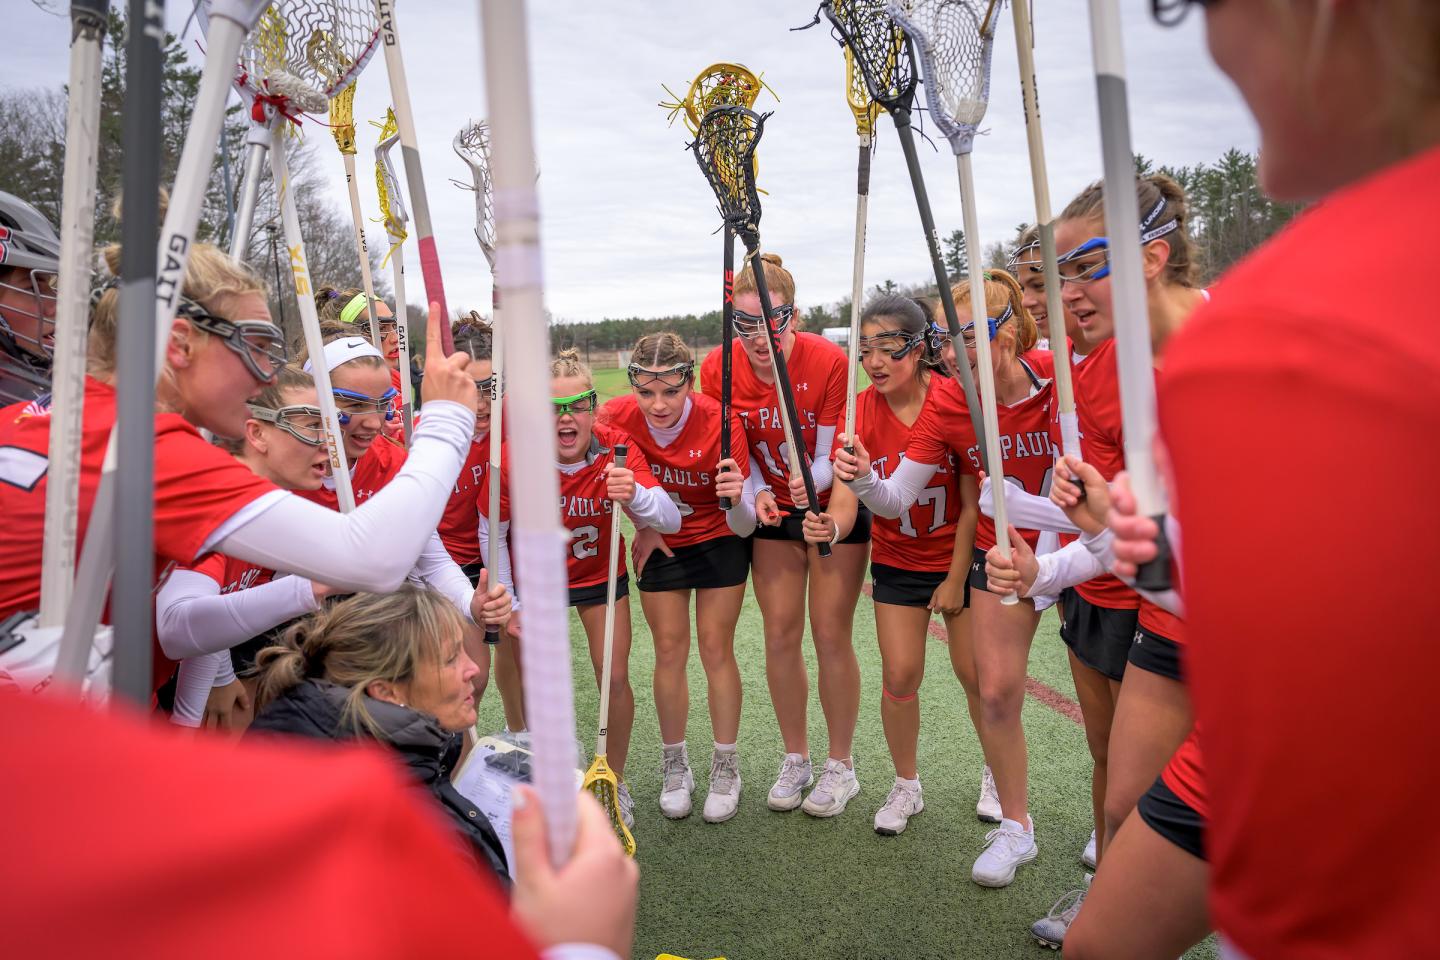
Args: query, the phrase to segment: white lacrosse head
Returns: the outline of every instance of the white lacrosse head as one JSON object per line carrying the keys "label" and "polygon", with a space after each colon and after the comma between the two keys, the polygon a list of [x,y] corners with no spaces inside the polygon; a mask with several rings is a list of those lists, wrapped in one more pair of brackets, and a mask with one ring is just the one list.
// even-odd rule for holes
{"label": "white lacrosse head", "polygon": [[950,142],[954,153],[960,155],[971,151],[976,128],[983,119],[988,105],[991,59],[994,35],[1003,0],[891,0],[886,8],[915,43],[922,66],[927,103],[931,116]]}
{"label": "white lacrosse head", "polygon": [[470,123],[456,134],[452,143],[453,150],[470,167],[472,182],[471,186],[455,180],[456,185],[475,193],[475,234],[484,255],[493,269],[495,262],[497,241],[496,236],[493,190],[489,172],[490,160],[490,138],[487,121],[481,120]]}
{"label": "white lacrosse head", "polygon": [[375,149],[377,178],[380,182],[384,218],[387,231],[393,239],[402,240],[406,238],[404,227],[409,221],[409,215],[404,203],[404,195],[389,151],[400,142],[399,133],[391,116],[390,122],[383,127]]}
{"label": "white lacrosse head", "polygon": [[[379,24],[373,0],[275,0],[262,14],[241,47],[236,85],[249,96],[259,93],[284,94],[308,113],[323,110],[330,99],[354,81],[379,45]],[[202,30],[207,28],[209,2],[202,4],[200,18]],[[323,49],[324,56],[315,56],[317,45]],[[305,105],[323,100],[318,108]],[[276,89],[277,78],[284,89]]]}

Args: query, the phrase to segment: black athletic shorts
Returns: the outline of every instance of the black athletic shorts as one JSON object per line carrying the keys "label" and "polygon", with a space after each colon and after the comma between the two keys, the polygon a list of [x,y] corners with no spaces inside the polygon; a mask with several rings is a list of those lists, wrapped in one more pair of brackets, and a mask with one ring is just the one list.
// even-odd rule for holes
{"label": "black athletic shorts", "polygon": [[1169,788],[1162,778],[1158,778],[1138,802],[1137,811],[1147,825],[1157,833],[1181,849],[1201,860],[1205,860],[1204,845],[1204,818]]}
{"label": "black athletic shorts", "polygon": [[[876,602],[923,608],[928,607],[934,591],[946,578],[948,572],[915,571],[872,562],[870,568],[873,598]],[[970,604],[970,583],[964,585],[964,605],[967,609]]]}
{"label": "black athletic shorts", "polygon": [[[569,606],[576,607],[606,604],[608,582],[603,581],[594,585],[569,589]],[[616,601],[628,595],[628,573],[623,573],[618,574],[616,586]]]}
{"label": "black athletic shorts", "polygon": [[1100,607],[1090,603],[1072,588],[1066,588],[1061,595],[1064,615],[1060,631],[1061,638],[1081,663],[1115,681],[1120,681],[1123,677],[1131,644],[1137,629],[1138,611]]}
{"label": "black athletic shorts", "polygon": [[712,539],[691,545],[671,548],[674,557],[668,556],[658,549],[651,553],[637,582],[641,592],[657,592],[730,587],[745,583],[748,578],[752,548],[750,539],[731,535],[723,535]]}
{"label": "black athletic shorts", "polygon": [[1128,655],[1128,663],[1138,668],[1177,681],[1182,681],[1180,646],[1172,640],[1137,625]]}
{"label": "black athletic shorts", "polygon": [[[757,539],[804,542],[803,525],[804,511],[791,510],[785,512],[781,522],[778,526],[757,525],[753,536]],[[838,541],[839,544],[856,544],[869,543],[871,538],[872,514],[862,503],[858,508],[856,518],[851,531],[847,536]]]}

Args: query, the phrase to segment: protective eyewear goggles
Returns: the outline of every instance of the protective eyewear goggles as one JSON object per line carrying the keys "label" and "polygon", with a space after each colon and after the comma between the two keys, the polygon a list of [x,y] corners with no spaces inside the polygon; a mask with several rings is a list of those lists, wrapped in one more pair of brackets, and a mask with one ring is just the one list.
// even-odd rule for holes
{"label": "protective eyewear goggles", "polygon": [[281,329],[270,320],[232,320],[211,314],[194,301],[182,300],[176,313],[186,317],[200,329],[221,339],[227,347],[237,354],[255,379],[264,384],[273,383],[280,368],[290,359]]}
{"label": "protective eyewear goggles", "polygon": [[678,388],[690,380],[693,375],[694,362],[677,363],[667,370],[652,370],[635,363],[628,364],[627,375],[632,388],[640,388],[659,381],[664,386]]}
{"label": "protective eyewear goggles", "polygon": [[493,374],[483,379],[476,379],[473,381],[478,392],[483,396],[487,396],[493,400],[495,395],[495,387],[496,379]]}
{"label": "protective eyewear goggles", "polygon": [[290,405],[275,409],[268,408],[254,404],[247,404],[247,409],[253,419],[271,424],[307,445],[320,446],[325,442],[325,434],[321,410],[315,405]]}
{"label": "protective eyewear goggles", "polygon": [[352,417],[360,416],[379,415],[387,422],[394,419],[396,412],[392,406],[392,402],[399,392],[392,386],[379,397],[371,397],[361,393],[339,388],[332,388],[332,393],[339,402],[337,406],[338,419],[341,426],[348,425]]}
{"label": "protective eyewear goggles", "polygon": [[[1095,237],[1086,241],[1057,259],[1057,269],[1062,282],[1085,284],[1103,279],[1110,275],[1108,237]],[[1140,241],[1142,246],[1159,239],[1179,228],[1179,220],[1174,219],[1155,225],[1164,210],[1166,201],[1162,196],[1140,224]]]}
{"label": "protective eyewear goggles", "polygon": [[870,336],[862,336],[859,340],[859,352],[862,357],[867,357],[873,350],[892,360],[901,360],[926,342],[925,333],[907,333],[903,331],[893,330]]}
{"label": "protective eyewear goggles", "polygon": [[55,319],[58,284],[58,273],[31,268],[28,272],[28,284],[24,286],[0,281],[0,289],[8,290],[32,300],[34,309],[28,310],[13,302],[6,307],[7,311],[39,321],[37,337],[26,336],[13,329],[0,313],[0,330],[15,340],[29,345],[31,352],[49,356],[53,356],[53,344],[47,335],[52,332]]}
{"label": "protective eyewear goggles", "polygon": [[1152,17],[1161,26],[1172,27],[1177,25],[1184,20],[1192,3],[1205,8],[1214,5],[1219,0],[1151,0]]}
{"label": "protective eyewear goggles", "polygon": [[1022,269],[1029,269],[1039,273],[1043,268],[1040,244],[1038,239],[1026,245],[1015,249],[1010,255],[1006,263],[1006,270],[1013,275],[1019,276]]}
{"label": "protective eyewear goggles", "polygon": [[[993,342],[1001,325],[1010,320],[1014,314],[1013,307],[1008,304],[999,318],[987,317],[988,335],[988,340]],[[974,332],[975,324],[973,320],[961,327],[964,345],[968,348],[974,347],[978,343]]]}
{"label": "protective eyewear goggles", "polygon": [[596,390],[592,389],[581,393],[565,397],[551,398],[555,409],[555,416],[559,417],[569,415],[593,413],[597,409],[598,403]]}
{"label": "protective eyewear goggles", "polygon": [[[737,333],[748,339],[756,338],[765,335],[765,321],[763,316],[754,315],[735,309],[733,313],[733,326]],[[772,308],[773,329],[776,335],[785,333],[794,315],[794,306],[790,304],[783,304]]]}

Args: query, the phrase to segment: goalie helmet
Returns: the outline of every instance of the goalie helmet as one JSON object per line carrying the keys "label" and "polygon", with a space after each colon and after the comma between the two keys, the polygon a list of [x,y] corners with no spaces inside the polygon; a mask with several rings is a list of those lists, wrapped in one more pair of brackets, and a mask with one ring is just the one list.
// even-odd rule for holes
{"label": "goalie helmet", "polygon": [[9,193],[0,192],[0,339],[4,351],[12,354],[18,349],[47,363],[51,350],[46,338],[45,323],[53,323],[59,267],[60,239],[55,229],[42,213],[31,204]]}

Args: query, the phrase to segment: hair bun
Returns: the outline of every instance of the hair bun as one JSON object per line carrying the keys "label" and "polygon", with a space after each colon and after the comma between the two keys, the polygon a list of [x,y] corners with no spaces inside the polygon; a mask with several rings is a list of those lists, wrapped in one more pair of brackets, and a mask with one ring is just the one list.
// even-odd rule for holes
{"label": "hair bun", "polygon": [[761,260],[779,267],[783,265],[782,257],[779,254],[771,252],[766,252],[761,254]]}

